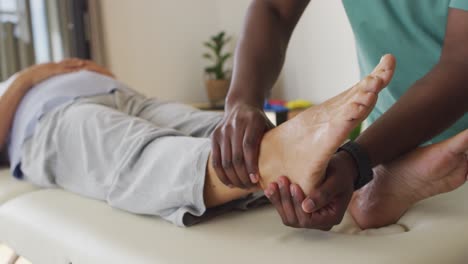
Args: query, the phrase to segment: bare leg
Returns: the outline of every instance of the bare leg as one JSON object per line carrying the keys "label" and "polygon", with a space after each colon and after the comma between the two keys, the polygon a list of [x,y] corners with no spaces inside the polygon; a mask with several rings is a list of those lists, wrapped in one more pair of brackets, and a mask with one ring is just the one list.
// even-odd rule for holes
{"label": "bare leg", "polygon": [[[287,175],[293,183],[299,184],[308,193],[321,182],[328,163],[332,156],[354,128],[368,116],[377,101],[378,93],[389,83],[395,69],[395,60],[393,56],[387,54],[381,61],[372,74],[348,90],[324,103],[307,110],[293,119],[266,133],[261,143],[259,162],[259,166],[261,178],[260,185],[265,188],[269,183],[275,181],[281,176]],[[219,205],[243,197],[249,193],[260,189],[245,190],[233,189],[224,186],[218,179],[214,170],[211,166],[211,162],[208,162],[205,186],[205,202],[208,207]]]}
{"label": "bare leg", "polygon": [[394,223],[402,216],[407,209],[417,202],[432,196],[454,190],[464,184],[468,175],[468,129],[456,136],[439,143],[417,149],[395,161],[378,167],[374,170],[375,174],[374,180],[360,190],[355,193],[349,207],[351,214],[361,228],[375,228]]}
{"label": "bare leg", "polygon": [[255,188],[247,190],[238,188],[230,188],[223,184],[219,179],[214,168],[212,167],[211,154],[209,160],[207,164],[207,173],[205,178],[204,197],[206,207],[209,208],[215,207],[220,205],[246,196],[251,193],[262,190],[259,188]]}

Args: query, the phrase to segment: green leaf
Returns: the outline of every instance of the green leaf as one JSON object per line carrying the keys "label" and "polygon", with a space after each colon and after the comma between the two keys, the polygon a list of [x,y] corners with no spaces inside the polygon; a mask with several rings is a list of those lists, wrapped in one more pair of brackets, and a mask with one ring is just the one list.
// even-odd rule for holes
{"label": "green leaf", "polygon": [[350,133],[349,138],[350,140],[354,140],[359,136],[361,132],[362,124],[360,124]]}
{"label": "green leaf", "polygon": [[222,31],[217,34],[218,35],[213,36],[214,39],[218,41],[222,40],[224,37],[225,33]]}
{"label": "green leaf", "polygon": [[220,60],[220,64],[223,65],[226,61],[228,59],[233,55],[230,53],[228,53],[226,54],[222,56],[221,56]]}
{"label": "green leaf", "polygon": [[212,55],[208,53],[204,53],[203,55],[203,59],[204,58],[212,60],[213,59]]}
{"label": "green leaf", "polygon": [[225,79],[225,75],[224,72],[217,72],[216,75],[216,79],[220,80],[224,80]]}
{"label": "green leaf", "polygon": [[203,56],[204,58],[209,59],[215,62],[216,64],[208,69],[212,73],[216,74],[217,78],[222,78],[226,77],[223,71],[224,63],[233,55],[230,53],[223,54],[223,48],[227,42],[231,41],[231,37],[226,35],[226,32],[222,31],[217,34],[210,37],[210,41],[204,42],[204,45],[208,48],[212,50],[214,54],[205,53]]}
{"label": "green leaf", "polygon": [[221,31],[218,36],[219,36],[219,39],[223,39],[225,35],[225,32],[223,31]]}
{"label": "green leaf", "polygon": [[216,73],[217,72],[217,68],[215,67],[206,67],[205,70],[206,73]]}
{"label": "green leaf", "polygon": [[216,48],[214,44],[210,42],[204,42],[204,46],[206,46],[206,47],[211,49],[215,51],[216,51]]}
{"label": "green leaf", "polygon": [[221,45],[217,45],[215,51],[216,55],[219,57],[221,57],[222,46]]}

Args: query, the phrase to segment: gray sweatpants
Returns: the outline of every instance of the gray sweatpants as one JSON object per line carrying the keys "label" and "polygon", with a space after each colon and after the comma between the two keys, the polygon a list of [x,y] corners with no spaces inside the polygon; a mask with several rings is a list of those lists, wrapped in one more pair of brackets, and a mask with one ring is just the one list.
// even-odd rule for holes
{"label": "gray sweatpants", "polygon": [[111,94],[89,98],[84,98],[46,114],[40,121],[32,138],[26,141],[22,149],[22,161],[21,168],[25,179],[43,187],[59,187],[92,198],[107,201],[111,206],[135,213],[142,214],[157,215],[180,226],[191,224],[184,221],[184,216],[188,213],[194,216],[201,216],[206,210],[203,198],[203,192],[207,161],[211,147],[209,136],[222,117],[221,113],[200,111],[185,105],[146,98],[140,95],[117,91]]}

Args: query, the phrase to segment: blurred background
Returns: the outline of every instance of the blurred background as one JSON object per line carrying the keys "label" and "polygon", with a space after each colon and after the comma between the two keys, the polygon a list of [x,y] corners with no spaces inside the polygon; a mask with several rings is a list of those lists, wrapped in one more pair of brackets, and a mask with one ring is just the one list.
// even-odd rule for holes
{"label": "blurred background", "polygon": [[[233,52],[242,28],[243,20],[250,0],[80,0],[0,0],[0,79],[4,80],[13,73],[31,64],[49,61],[58,61],[67,57],[78,57],[92,59],[107,67],[116,74],[118,78],[144,94],[188,103],[208,101],[204,85],[206,61],[202,56],[205,50],[203,43],[222,30],[233,39],[226,45],[225,50]],[[352,32],[340,1],[314,0],[309,6],[293,36],[283,71],[272,93],[272,97],[284,100],[303,99],[319,103],[349,87],[358,79],[358,69]],[[227,68],[232,69],[232,58],[225,63]]]}
{"label": "blurred background", "polygon": [[[2,80],[8,77],[12,74],[21,69],[35,63],[41,63],[51,61],[58,61],[68,57],[92,58],[103,63],[101,42],[102,32],[92,32],[96,29],[101,30],[102,28],[99,21],[95,20],[100,18],[97,8],[98,1],[75,0],[0,0],[0,34],[1,40],[0,52]],[[91,27],[92,23],[96,27]]]}

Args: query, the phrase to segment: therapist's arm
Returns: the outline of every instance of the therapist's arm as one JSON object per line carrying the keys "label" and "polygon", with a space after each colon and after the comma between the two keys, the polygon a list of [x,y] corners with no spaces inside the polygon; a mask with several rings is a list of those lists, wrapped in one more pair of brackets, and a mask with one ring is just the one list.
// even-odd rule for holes
{"label": "therapist's arm", "polygon": [[[449,14],[445,41],[440,60],[428,74],[418,81],[385,113],[356,140],[368,152],[373,167],[397,158],[440,133],[452,125],[468,111],[468,12],[456,9],[450,9]],[[319,197],[321,191],[325,193],[337,193],[341,189],[349,188],[338,184],[343,181],[338,181],[336,186],[330,186],[333,190],[321,190],[312,196]],[[328,175],[329,178],[336,177],[357,177],[344,173],[340,175]],[[347,165],[343,163],[343,171],[351,172],[356,171],[349,168],[349,161]],[[303,204],[305,211],[313,211],[313,208],[309,207]],[[321,200],[319,206],[326,204],[329,200]]]}
{"label": "therapist's arm", "polygon": [[372,164],[376,165],[390,161],[411,150],[440,133],[452,125],[468,111],[468,12],[457,9],[450,9],[446,37],[440,60],[428,74],[418,81],[402,96],[400,100],[360,136],[357,142],[365,148],[370,156]]}
{"label": "therapist's arm", "polygon": [[220,179],[224,184],[243,188],[253,187],[257,180],[251,180],[249,176],[254,175],[258,176],[258,155],[260,142],[265,132],[273,127],[263,112],[263,104],[267,95],[277,79],[283,65],[289,40],[298,21],[310,0],[253,0],[248,10],[243,31],[240,38],[236,52],[232,82],[226,101],[226,112],[223,120],[215,130],[212,136],[213,165]]}
{"label": "therapist's arm", "polygon": [[5,153],[5,147],[16,111],[22,99],[33,86],[53,76],[83,69],[87,63],[85,61],[77,59],[70,59],[57,63],[49,63],[36,65],[28,68],[19,73],[15,80],[8,88],[6,92],[0,97],[0,152]]}

